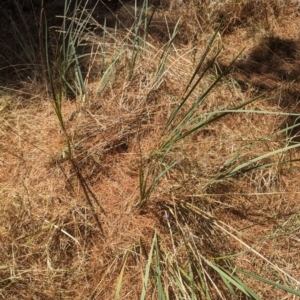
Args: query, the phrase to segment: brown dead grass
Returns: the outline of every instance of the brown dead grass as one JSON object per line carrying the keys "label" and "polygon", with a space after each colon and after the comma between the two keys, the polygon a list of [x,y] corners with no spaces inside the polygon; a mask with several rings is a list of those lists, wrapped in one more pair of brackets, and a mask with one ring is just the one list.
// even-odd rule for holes
{"label": "brown dead grass", "polygon": [[[242,162],[287,144],[284,134],[272,136],[286,121],[286,117],[250,114],[234,114],[196,134],[172,152],[173,159],[180,159],[180,163],[163,178],[146,207],[141,210],[136,207],[139,200],[138,177],[141,160],[149,158],[160,142],[162,129],[174,105],[178,102],[192,72],[194,59],[200,55],[213,26],[217,26],[217,18],[208,20],[202,11],[213,12],[212,16],[224,17],[225,21],[219,41],[223,48],[218,64],[222,69],[243,47],[252,60],[249,64],[245,59],[238,60],[228,76],[213,90],[202,107],[203,113],[222,107],[234,107],[261,91],[259,83],[263,83],[266,96],[248,106],[249,109],[299,113],[298,105],[300,53],[298,28],[300,22],[292,2],[285,6],[276,5],[275,1],[261,1],[263,9],[254,5],[249,6],[251,1],[241,1],[238,7],[225,1],[219,5],[213,2],[189,21],[187,15],[195,1],[184,1],[166,11],[167,18],[175,18],[180,12],[183,17],[183,28],[170,59],[169,68],[162,82],[156,87],[150,86],[158,56],[152,52],[139,62],[138,69],[128,85],[124,85],[124,73],[119,75],[111,87],[101,94],[96,94],[98,81],[89,83],[90,106],[81,106],[79,102],[63,101],[63,112],[67,130],[73,145],[73,166],[66,156],[66,139],[60,128],[51,103],[47,97],[25,99],[14,96],[1,97],[0,166],[0,248],[0,295],[6,299],[113,299],[120,270],[128,254],[128,258],[120,299],[139,299],[144,269],[154,230],[158,232],[171,249],[167,226],[163,217],[165,209],[172,206],[176,200],[196,204],[203,203],[211,213],[236,230],[239,237],[288,274],[300,279],[299,237],[299,149],[269,158],[264,162],[279,162],[270,168],[251,173],[241,173],[230,179],[216,182],[211,175],[223,171],[225,162],[239,149],[244,147],[237,162]],[[288,277],[281,277],[262,260],[249,251],[234,259],[237,266],[282,283],[289,283]],[[285,293],[245,277],[245,281],[264,299],[295,299]],[[212,258],[222,247],[225,254],[245,251],[239,242],[225,238],[213,246],[204,244],[203,248]],[[275,49],[270,49],[270,39],[276,39],[296,51],[294,56],[289,51],[281,57]],[[155,21],[152,29],[163,43],[166,36],[162,34],[163,25]],[[78,172],[88,187],[88,200],[83,191]],[[204,83],[208,85],[215,73],[211,72]],[[195,29],[197,23],[201,24],[201,36]],[[265,52],[264,59],[269,61],[267,65],[258,57]],[[282,163],[290,157],[296,161],[288,164]],[[188,220],[182,215],[182,220],[192,225],[194,220]],[[190,51],[196,44],[199,52]],[[205,87],[201,86],[195,91],[195,95]]]}

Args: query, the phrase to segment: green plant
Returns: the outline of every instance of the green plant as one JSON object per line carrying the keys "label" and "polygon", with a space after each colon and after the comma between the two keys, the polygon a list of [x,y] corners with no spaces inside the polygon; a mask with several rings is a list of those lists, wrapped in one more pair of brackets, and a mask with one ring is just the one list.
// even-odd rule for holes
{"label": "green plant", "polygon": [[[84,81],[79,62],[80,56],[77,55],[77,47],[79,46],[81,38],[86,29],[90,15],[88,13],[86,18],[83,18],[85,9],[81,12],[79,18],[77,18],[81,2],[74,1],[73,14],[69,19],[68,14],[70,3],[66,0],[64,4],[64,12],[62,28],[57,45],[56,59],[54,63],[54,67],[50,67],[50,58],[48,50],[46,53],[46,57],[49,81],[53,99],[53,107],[61,128],[62,132],[66,138],[67,150],[64,150],[62,154],[70,163],[76,175],[88,204],[93,211],[95,220],[100,230],[102,231],[102,226],[96,213],[93,202],[97,203],[104,214],[106,214],[99,203],[97,198],[90,188],[84,177],[81,173],[77,164],[74,158],[73,151],[75,147],[66,128],[62,110],[62,106],[65,94],[63,93],[69,89],[75,94],[81,97],[84,101],[88,100]],[[47,31],[47,24],[46,27],[46,49],[49,49]],[[71,85],[75,81],[75,88]],[[58,77],[54,77],[53,73],[57,76]],[[57,86],[54,82],[58,82]],[[69,25],[66,24],[69,20]],[[71,71],[72,76],[69,75]]]}
{"label": "green plant", "polygon": [[57,39],[56,62],[60,83],[64,88],[66,94],[71,93],[71,95],[76,95],[82,98],[86,101],[88,101],[82,69],[80,64],[80,60],[84,55],[78,55],[78,50],[83,40],[82,37],[83,37],[91,15],[85,13],[85,6],[87,3],[86,1],[80,13],[80,5],[84,2],[75,0],[72,16],[69,16],[70,6],[71,2],[64,1],[64,11],[62,27]]}
{"label": "green plant", "polygon": [[[258,275],[246,270],[235,267],[233,257],[239,256],[239,253],[226,254],[220,247],[220,242],[229,244],[231,239],[237,241],[248,252],[257,256],[276,272],[288,277],[295,288],[300,282],[279,268],[260,253],[253,247],[244,242],[239,232],[235,230],[220,220],[212,213],[208,212],[209,208],[197,201],[190,202],[189,197],[181,194],[182,199],[175,198],[172,203],[166,205],[165,220],[168,224],[170,240],[173,248],[169,249],[166,243],[162,246],[158,246],[158,236],[155,232],[144,277],[144,289],[141,295],[141,299],[145,299],[145,291],[149,278],[150,262],[154,260],[153,272],[154,276],[153,283],[157,292],[158,299],[170,299],[170,291],[163,290],[163,286],[170,286],[171,292],[178,299],[230,299],[238,299],[242,293],[247,299],[261,299],[261,297],[246,284],[245,278],[250,277],[298,296],[300,296],[300,292],[296,289]],[[139,206],[145,209],[151,201],[151,196],[164,177],[168,176],[182,161],[173,159],[177,153],[194,134],[232,114],[238,114],[251,112],[243,109],[264,95],[249,100],[229,109],[218,109],[214,111],[203,113],[198,113],[199,109],[209,95],[226,74],[237,58],[232,61],[227,70],[217,76],[208,87],[202,91],[195,101],[190,101],[191,96],[218,57],[220,50],[216,52],[209,64],[205,66],[204,62],[207,58],[217,36],[216,32],[212,37],[195,71],[185,89],[180,103],[171,113],[164,130],[161,144],[147,163],[142,162],[139,175],[140,199]],[[211,174],[211,178],[208,185],[213,185],[226,180],[235,178],[240,175],[249,173],[279,165],[278,161],[270,163],[267,159],[287,152],[292,149],[300,147],[298,143],[271,150],[261,155],[241,162],[240,158],[249,145],[239,149],[224,165],[215,175]],[[202,253],[201,249],[209,247],[214,249],[210,255]],[[283,159],[282,164],[288,164],[298,160],[287,160]],[[269,111],[258,112],[254,110],[250,113],[273,114]],[[286,129],[277,131],[275,135],[282,133]],[[178,174],[175,170],[173,174]],[[199,241],[203,239],[203,244]]]}

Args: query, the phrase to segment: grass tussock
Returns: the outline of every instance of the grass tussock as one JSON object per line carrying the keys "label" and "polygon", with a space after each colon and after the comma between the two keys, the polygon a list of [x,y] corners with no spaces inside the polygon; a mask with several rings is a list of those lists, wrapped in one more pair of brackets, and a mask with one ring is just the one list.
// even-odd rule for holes
{"label": "grass tussock", "polygon": [[[10,53],[3,51],[0,72],[8,72],[1,80],[0,101],[0,217],[0,295],[6,299],[269,299],[295,299],[299,294],[299,174],[299,126],[300,52],[297,5],[295,1],[241,1],[138,1],[119,3],[103,1],[72,1],[61,5],[32,1],[5,3],[0,6],[1,14],[14,29],[11,36],[5,23],[0,33],[1,49],[13,49]],[[20,18],[16,20],[10,11],[16,12]]]}

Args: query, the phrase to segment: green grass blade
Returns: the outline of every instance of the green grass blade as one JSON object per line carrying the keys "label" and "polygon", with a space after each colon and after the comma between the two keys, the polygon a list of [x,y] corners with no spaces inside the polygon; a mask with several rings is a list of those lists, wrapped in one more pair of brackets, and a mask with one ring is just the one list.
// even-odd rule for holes
{"label": "green grass blade", "polygon": [[241,269],[237,269],[236,271],[262,282],[266,283],[278,289],[280,289],[296,296],[300,296],[300,291],[289,287],[278,283],[263,277],[247,271]]}
{"label": "green grass blade", "polygon": [[[150,184],[150,185],[148,189],[146,189],[146,185],[147,183],[144,177],[143,173],[140,173],[140,191],[144,197],[140,199],[140,201],[139,205],[143,206],[150,196],[153,190],[163,176],[172,168],[179,162],[177,161],[171,165],[167,167],[154,178]],[[161,164],[160,164],[161,166],[163,165]],[[141,185],[142,183],[142,187]]]}
{"label": "green grass blade", "polygon": [[140,300],[145,300],[146,298],[147,284],[148,286],[149,277],[153,255],[154,248],[157,240],[157,235],[155,231],[149,254],[148,260],[146,266],[145,273],[143,279],[143,286],[140,298]]}
{"label": "green grass blade", "polygon": [[[277,150],[271,151],[260,156],[249,160],[246,162],[242,164],[241,164],[228,172],[217,177],[218,180],[223,179],[234,176],[234,175],[238,173],[246,170],[244,169],[251,165],[271,156],[272,156],[286,152],[289,150],[300,147],[300,143],[297,143]],[[265,165],[261,165],[259,167],[261,168]],[[253,169],[254,168],[250,168],[248,171]]]}
{"label": "green grass blade", "polygon": [[[208,44],[200,60],[185,89],[183,95],[187,92],[195,78],[198,75],[201,68],[206,58],[209,53],[219,31],[215,31]],[[173,111],[168,120],[166,124],[166,128],[169,127],[173,120],[186,102],[189,98],[191,94],[199,83],[208,69],[209,69],[209,65],[200,75],[198,79],[189,92],[183,99],[183,100],[177,108]],[[219,50],[217,54],[214,58],[213,61],[214,61],[216,57],[217,57],[221,50]]]}
{"label": "green grass blade", "polygon": [[194,264],[194,267],[196,271],[201,285],[200,290],[201,294],[203,294],[206,300],[212,300],[212,297],[210,296],[209,287],[208,287],[205,279],[204,278],[205,274],[200,270],[199,271],[199,266]]}
{"label": "green grass blade", "polygon": [[109,83],[113,81],[114,76],[113,72],[115,71],[116,67],[116,65],[124,53],[124,51],[122,48],[120,51],[103,74],[101,79],[96,89],[97,93],[99,94],[103,92],[109,84]]}
{"label": "green grass blade", "polygon": [[260,300],[262,299],[247,286],[236,276],[227,272],[227,271],[220,267],[214,264],[210,261],[204,258],[203,259],[206,263],[208,265],[217,272],[225,284],[224,280],[226,280],[226,285],[228,285],[230,283],[234,286],[244,294],[249,297],[256,300]]}
{"label": "green grass blade", "polygon": [[179,24],[180,20],[178,20],[173,31],[171,38],[168,43],[166,49],[162,54],[158,68],[156,72],[155,77],[154,84],[159,81],[164,74],[167,62],[170,52],[171,47],[179,31]]}
{"label": "green grass blade", "polygon": [[128,252],[126,252],[124,262],[120,273],[117,281],[116,293],[115,294],[114,300],[118,300],[119,298],[122,285],[123,277],[127,261],[128,256]]}
{"label": "green grass blade", "polygon": [[161,300],[166,300],[161,277],[162,275],[162,273],[160,267],[160,252],[158,238],[156,238],[155,243],[155,275],[157,287],[158,293],[158,299]]}
{"label": "green grass blade", "polygon": [[[189,123],[196,110],[199,106],[206,98],[209,94],[215,87],[219,81],[220,81],[235,62],[238,58],[242,52],[243,50],[235,57],[235,58],[226,69],[223,73],[221,73],[207,89],[200,95],[192,106],[179,121],[174,127],[174,131],[179,130],[184,127],[187,123]],[[199,83],[199,81],[196,82],[196,83],[188,94],[183,100],[179,107],[174,110],[174,114],[172,113],[170,118],[167,123],[166,127],[168,127],[179,112],[187,100],[190,96],[192,92],[196,87]],[[248,103],[250,103],[254,101],[252,98]],[[255,99],[259,98],[261,96],[254,98]]]}

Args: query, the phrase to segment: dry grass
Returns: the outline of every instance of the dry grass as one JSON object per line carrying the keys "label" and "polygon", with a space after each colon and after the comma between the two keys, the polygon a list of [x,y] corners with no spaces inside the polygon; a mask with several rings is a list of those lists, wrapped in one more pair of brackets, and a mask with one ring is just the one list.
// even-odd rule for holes
{"label": "dry grass", "polygon": [[[190,274],[202,269],[209,292],[194,293],[201,299],[232,299],[252,299],[236,291],[235,298],[206,260],[227,268],[243,269],[287,286],[299,289],[300,268],[299,245],[300,208],[298,179],[300,154],[297,147],[272,155],[232,172],[236,168],[252,159],[282,148],[297,145],[299,131],[295,128],[283,130],[288,125],[298,124],[300,80],[299,18],[296,5],[293,1],[203,1],[189,1],[163,1],[154,13],[148,36],[132,68],[133,37],[130,33],[131,24],[124,24],[123,18],[130,9],[120,8],[119,31],[108,27],[104,45],[102,31],[95,22],[85,38],[85,51],[93,49],[97,55],[88,57],[90,74],[85,82],[89,101],[63,99],[62,110],[67,135],[61,130],[49,91],[42,88],[38,80],[23,81],[18,83],[6,79],[0,99],[0,275],[0,295],[5,299],[115,299],[119,278],[121,283],[120,299],[140,299],[151,245],[155,255],[160,254],[163,289],[170,299],[193,299],[188,284]],[[165,156],[163,167],[176,163],[158,182],[144,205],[140,206],[139,178],[143,169],[150,180],[161,170],[154,158],[169,133],[164,131],[168,119],[179,102],[213,31],[220,28],[209,58],[222,49],[219,56],[186,102],[188,106],[212,84],[220,72],[227,72],[199,107],[196,115],[204,117],[213,111],[229,109],[263,93],[261,97],[244,108],[244,112],[230,114],[179,141]],[[263,299],[297,299],[292,294],[239,273],[240,278]],[[146,299],[159,299],[155,282],[155,265],[153,261]],[[171,45],[164,72],[156,71],[163,65],[169,39],[178,24],[179,32]],[[173,273],[187,290],[185,297],[174,283]],[[187,259],[186,253],[197,258],[201,265]],[[244,47],[243,53],[234,64],[229,64]],[[154,231],[159,238],[155,247]],[[186,112],[184,107],[177,119]]]}

